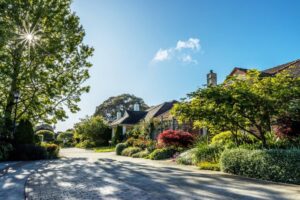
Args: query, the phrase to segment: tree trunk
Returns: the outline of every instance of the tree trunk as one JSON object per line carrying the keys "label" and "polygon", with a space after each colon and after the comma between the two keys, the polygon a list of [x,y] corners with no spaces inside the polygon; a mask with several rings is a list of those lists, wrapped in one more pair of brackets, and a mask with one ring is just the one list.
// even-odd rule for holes
{"label": "tree trunk", "polygon": [[15,93],[18,89],[18,77],[20,72],[20,68],[21,60],[20,62],[21,54],[21,50],[19,49],[17,49],[14,55],[13,70],[12,76],[11,77],[11,81],[9,95],[7,99],[7,101],[4,112],[4,124],[3,129],[5,133],[5,135],[13,133],[12,132],[13,125],[12,122],[12,115],[14,104],[14,91]]}

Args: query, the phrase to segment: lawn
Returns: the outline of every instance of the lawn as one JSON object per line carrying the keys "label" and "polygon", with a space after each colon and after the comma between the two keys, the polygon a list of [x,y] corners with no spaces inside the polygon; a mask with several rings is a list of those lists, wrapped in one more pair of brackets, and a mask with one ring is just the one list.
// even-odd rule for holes
{"label": "lawn", "polygon": [[95,152],[100,152],[98,153],[107,152],[111,152],[115,151],[115,147],[113,146],[106,146],[104,147],[97,147],[93,149]]}

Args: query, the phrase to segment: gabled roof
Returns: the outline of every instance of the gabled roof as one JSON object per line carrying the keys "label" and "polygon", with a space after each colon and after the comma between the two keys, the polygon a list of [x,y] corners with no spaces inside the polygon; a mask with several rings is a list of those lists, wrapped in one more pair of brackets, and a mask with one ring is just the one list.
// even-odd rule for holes
{"label": "gabled roof", "polygon": [[293,61],[288,63],[276,66],[262,71],[262,72],[266,73],[270,75],[274,75],[286,69],[288,69],[292,75],[296,77],[300,77],[300,59]]}
{"label": "gabled roof", "polygon": [[148,121],[165,113],[169,111],[177,101],[173,101],[169,102],[165,102],[156,106],[154,106],[145,111],[131,111],[127,110],[124,115],[123,117],[114,121],[110,124],[111,126],[124,125],[133,125],[138,123],[142,120]]}
{"label": "gabled roof", "polygon": [[145,120],[148,121],[152,119],[153,118],[157,117],[166,112],[170,110],[177,101],[173,100],[175,101],[168,102],[165,102],[156,106],[152,107],[153,108],[148,109],[148,112],[146,116],[145,115]]}
{"label": "gabled roof", "polygon": [[230,73],[228,76],[231,76],[237,72],[240,72],[247,73],[248,69],[237,67],[235,67]]}
{"label": "gabled roof", "polygon": [[[300,59],[293,61],[288,63],[276,66],[265,70],[261,71],[261,75],[264,76],[271,76],[275,75],[280,72],[284,70],[288,69],[293,76],[296,77],[300,77]],[[244,68],[235,67],[228,76],[229,77],[234,75],[235,74],[245,73],[249,70]],[[295,67],[292,67],[293,66]]]}
{"label": "gabled roof", "polygon": [[146,111],[132,111],[126,110],[124,116],[119,119],[116,120],[111,123],[111,126],[122,125],[120,124],[132,125],[137,123],[142,119],[144,118],[147,113]]}

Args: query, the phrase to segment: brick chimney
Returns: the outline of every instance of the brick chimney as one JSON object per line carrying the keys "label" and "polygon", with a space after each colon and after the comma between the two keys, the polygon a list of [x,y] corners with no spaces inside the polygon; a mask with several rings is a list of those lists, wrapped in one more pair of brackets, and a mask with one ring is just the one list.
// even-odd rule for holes
{"label": "brick chimney", "polygon": [[210,86],[216,86],[217,84],[217,74],[212,71],[214,70],[210,70],[210,71],[207,75],[207,84],[208,88]]}

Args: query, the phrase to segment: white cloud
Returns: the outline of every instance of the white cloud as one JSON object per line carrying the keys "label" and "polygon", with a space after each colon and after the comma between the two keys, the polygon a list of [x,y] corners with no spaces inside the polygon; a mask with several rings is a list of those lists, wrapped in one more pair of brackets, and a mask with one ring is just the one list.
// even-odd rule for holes
{"label": "white cloud", "polygon": [[181,61],[185,63],[192,63],[197,64],[198,63],[197,60],[194,60],[191,55],[184,55],[183,57],[182,55]]}
{"label": "white cloud", "polygon": [[159,49],[155,56],[154,56],[153,60],[156,61],[162,61],[166,60],[170,58],[170,53],[168,49],[164,50],[163,49]]}
{"label": "white cloud", "polygon": [[186,49],[199,50],[200,48],[200,40],[197,38],[190,38],[186,41],[181,41],[180,39],[177,43],[176,50]]}
{"label": "white cloud", "polygon": [[153,59],[153,61],[158,62],[169,60],[172,58],[174,58],[182,62],[187,63],[192,63],[196,64],[198,63],[197,60],[193,59],[191,55],[193,52],[193,54],[197,52],[201,48],[200,44],[200,40],[197,38],[188,38],[190,39],[184,41],[180,40],[177,42],[176,47],[173,47],[165,49],[159,49],[156,53]]}

